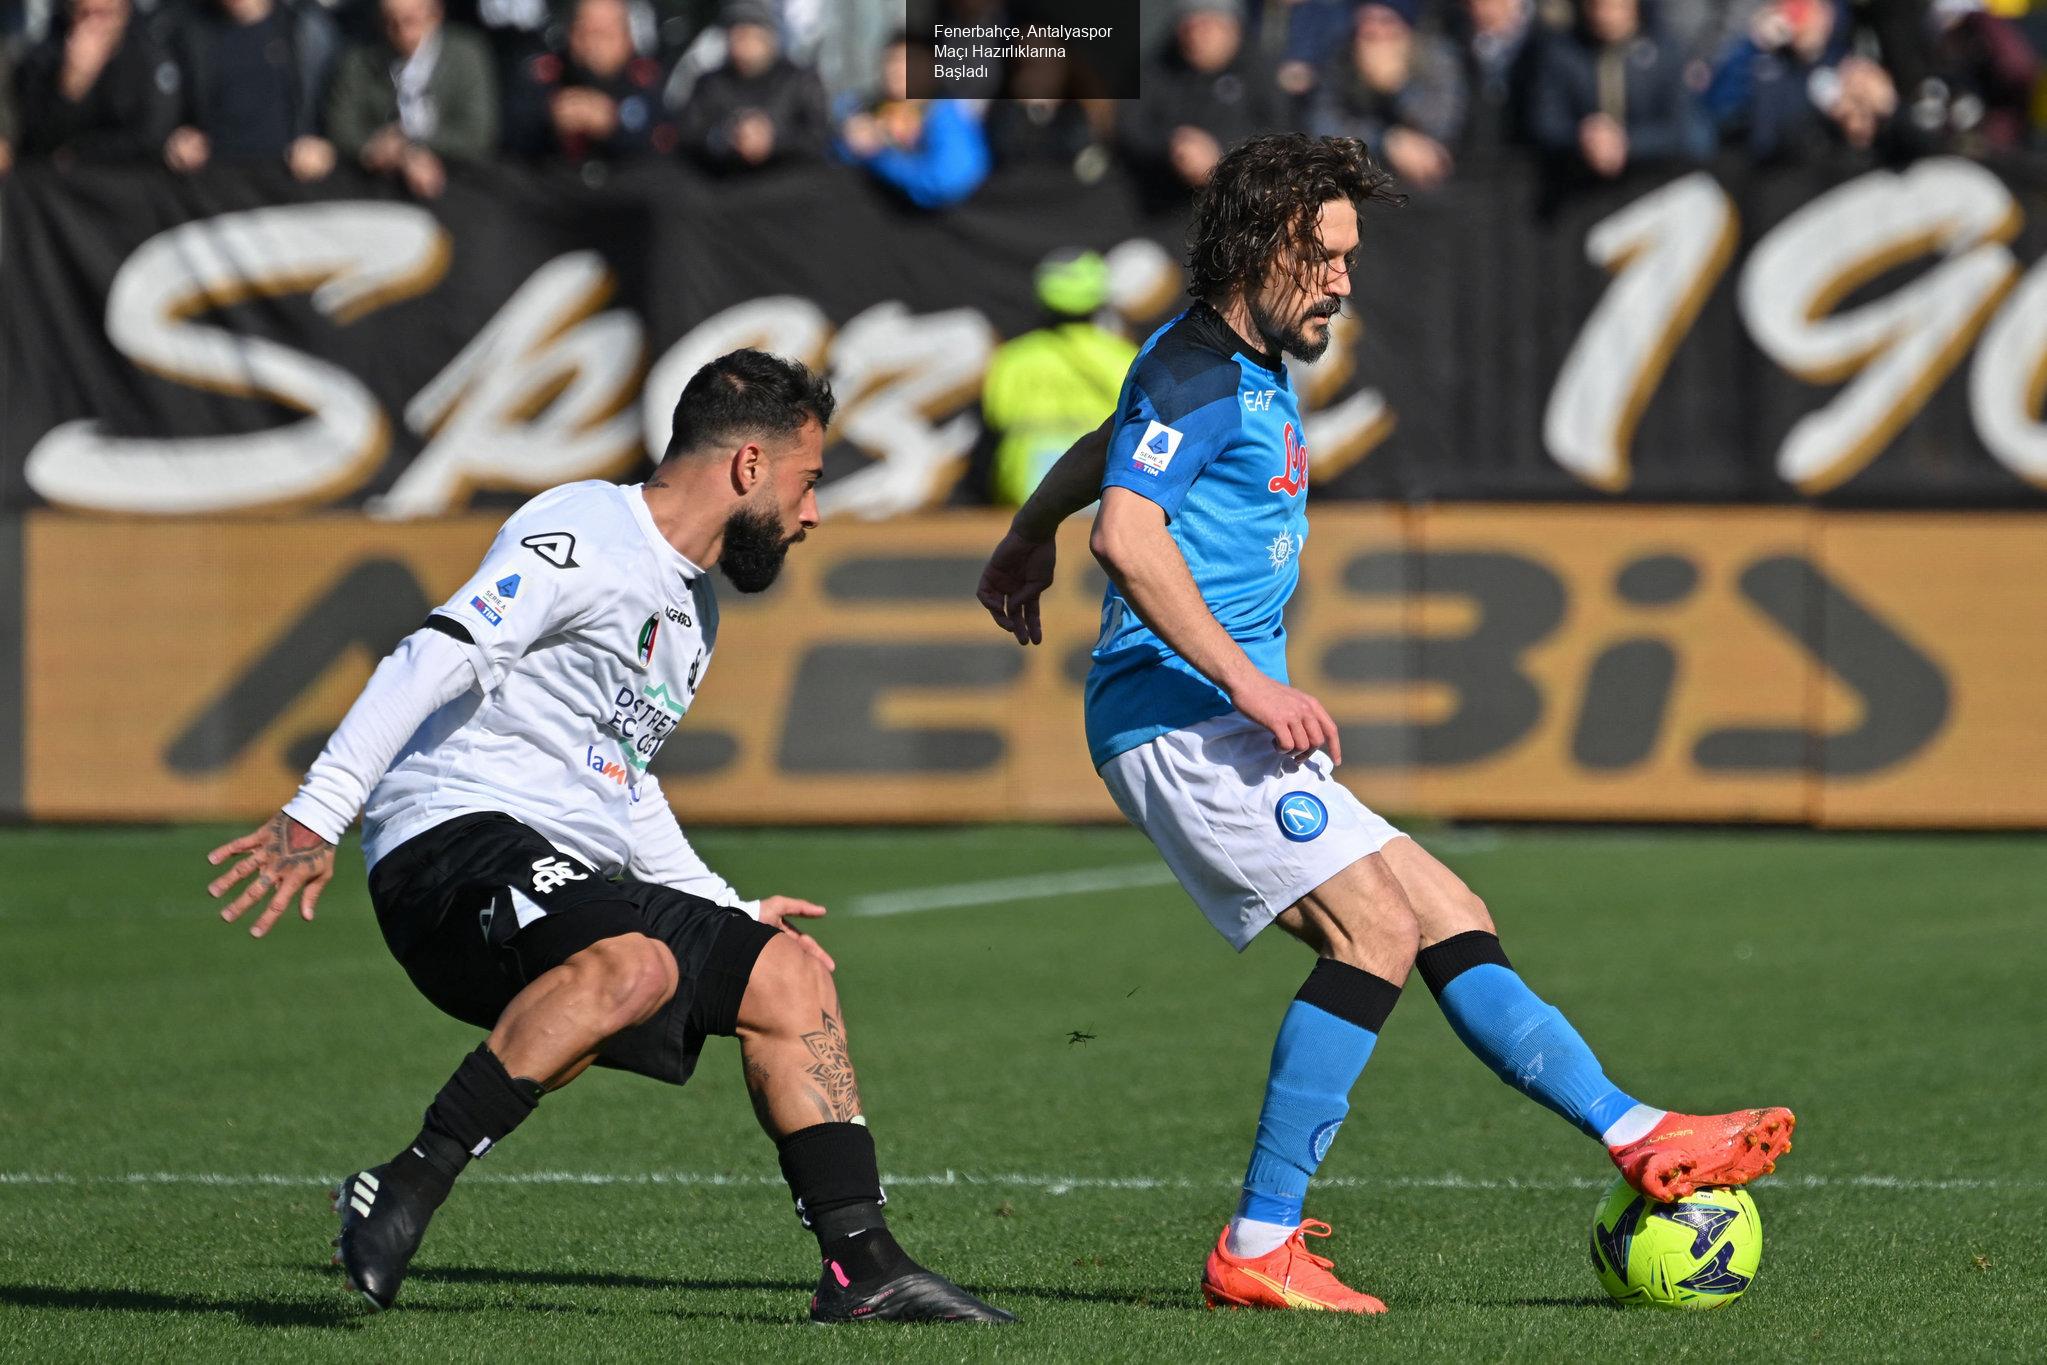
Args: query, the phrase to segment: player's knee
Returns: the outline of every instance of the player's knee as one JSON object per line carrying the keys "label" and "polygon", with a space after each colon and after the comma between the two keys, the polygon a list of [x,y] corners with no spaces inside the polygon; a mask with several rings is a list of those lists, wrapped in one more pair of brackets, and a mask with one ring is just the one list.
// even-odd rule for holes
{"label": "player's knee", "polygon": [[1421,929],[1416,915],[1405,903],[1376,906],[1372,914],[1338,921],[1319,948],[1322,955],[1396,982],[1404,980],[1420,947]]}
{"label": "player's knee", "polygon": [[1456,921],[1456,932],[1480,931],[1497,934],[1497,930],[1486,903],[1477,895],[1466,888],[1456,899],[1453,909],[1453,915]]}
{"label": "player's knee", "polygon": [[741,1026],[770,1031],[779,1023],[791,1023],[812,1029],[821,1010],[836,1010],[836,996],[829,974],[819,962],[786,935],[779,935],[764,946],[749,977],[740,1015]]}
{"label": "player's knee", "polygon": [[678,967],[673,953],[667,946],[643,934],[625,934],[602,940],[572,958],[589,976],[600,1001],[606,1033],[616,1032],[648,1020],[673,997],[678,984]]}

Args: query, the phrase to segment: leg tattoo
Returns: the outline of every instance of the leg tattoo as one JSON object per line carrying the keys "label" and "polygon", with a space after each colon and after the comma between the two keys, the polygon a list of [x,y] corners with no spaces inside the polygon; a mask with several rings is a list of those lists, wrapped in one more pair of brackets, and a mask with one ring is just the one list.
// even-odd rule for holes
{"label": "leg tattoo", "polygon": [[807,1073],[816,1084],[811,1098],[818,1106],[824,1121],[851,1121],[861,1113],[857,1088],[842,1028],[837,1018],[828,1010],[821,1013],[822,1029],[801,1035],[814,1060],[807,1068]]}

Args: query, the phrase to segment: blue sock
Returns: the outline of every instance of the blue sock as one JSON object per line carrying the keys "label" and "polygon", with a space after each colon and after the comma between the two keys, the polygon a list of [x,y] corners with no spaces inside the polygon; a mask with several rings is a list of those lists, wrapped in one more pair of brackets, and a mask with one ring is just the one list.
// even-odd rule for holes
{"label": "blue sock", "polygon": [[1348,1097],[1399,994],[1401,986],[1331,959],[1320,959],[1286,1012],[1275,1045],[1265,1097],[1236,1218],[1290,1229],[1298,1225],[1309,1179],[1325,1155],[1348,1111]]}
{"label": "blue sock", "polygon": [[1459,1039],[1505,1081],[1598,1139],[1638,1102],[1612,1084],[1587,1044],[1561,1013],[1533,993],[1511,967],[1494,934],[1473,930],[1430,946],[1417,955],[1416,965]]}

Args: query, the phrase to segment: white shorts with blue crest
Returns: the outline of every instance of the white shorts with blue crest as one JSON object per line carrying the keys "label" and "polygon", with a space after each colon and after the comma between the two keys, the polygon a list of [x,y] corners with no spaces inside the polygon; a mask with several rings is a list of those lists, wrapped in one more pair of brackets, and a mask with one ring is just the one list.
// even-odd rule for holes
{"label": "white shorts with blue crest", "polygon": [[1161,736],[1110,759],[1099,771],[1119,809],[1152,840],[1175,877],[1225,939],[1240,951],[1281,912],[1357,860],[1377,852],[1401,832],[1358,800],[1333,777],[1331,760],[1320,750],[1301,761],[1275,749],[1271,732],[1240,713],[1231,712]]}

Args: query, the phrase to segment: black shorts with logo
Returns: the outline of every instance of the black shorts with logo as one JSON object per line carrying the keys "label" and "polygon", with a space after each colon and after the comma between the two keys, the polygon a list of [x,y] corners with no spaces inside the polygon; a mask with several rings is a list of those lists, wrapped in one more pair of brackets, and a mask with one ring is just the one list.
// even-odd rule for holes
{"label": "black shorts with logo", "polygon": [[629,933],[643,934],[669,946],[679,967],[674,998],[652,1019],[609,1039],[599,1051],[598,1062],[681,1085],[692,1073],[705,1036],[734,1034],[740,1002],[757,957],[777,932],[739,911],[674,889],[627,879],[612,882],[559,851],[545,837],[507,814],[485,813],[455,818],[409,839],[378,862],[369,877],[370,896],[386,943],[422,994],[444,1013],[489,1030],[512,999],[531,981],[597,941]]}

